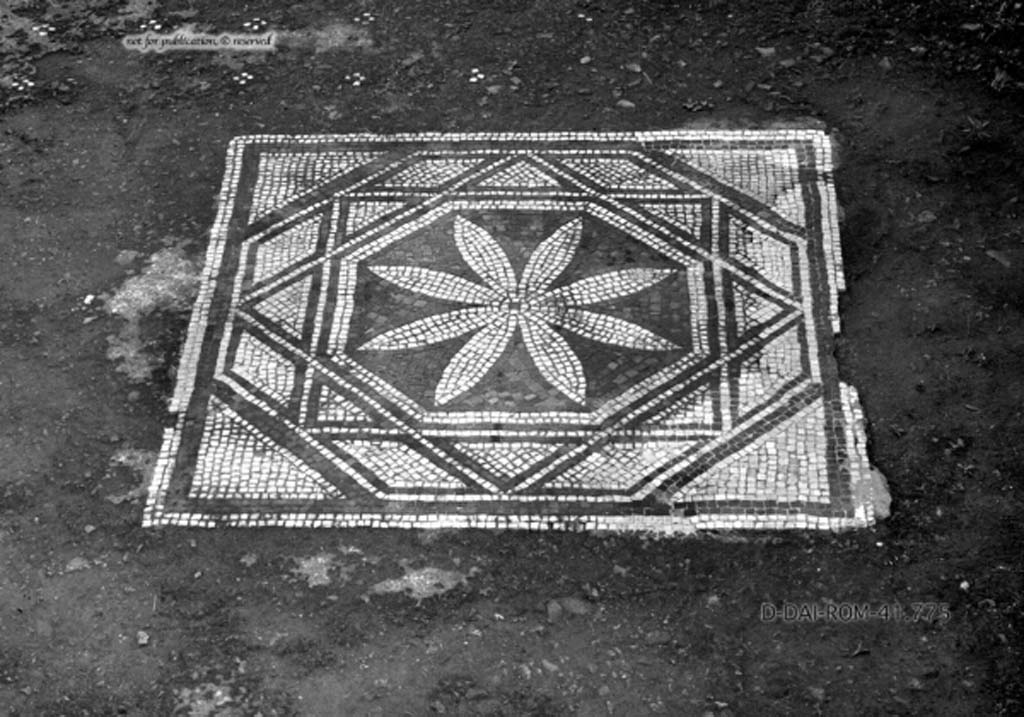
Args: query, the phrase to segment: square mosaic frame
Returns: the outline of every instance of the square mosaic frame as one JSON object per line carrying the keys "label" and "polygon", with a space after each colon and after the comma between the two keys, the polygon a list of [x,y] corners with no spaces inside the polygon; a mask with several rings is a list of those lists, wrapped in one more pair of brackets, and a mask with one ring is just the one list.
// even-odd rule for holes
{"label": "square mosaic frame", "polygon": [[[851,528],[873,524],[873,487],[859,402],[853,389],[839,381],[832,351],[843,281],[830,138],[818,130],[679,132],[241,136],[230,143],[215,225],[170,407],[176,423],[166,430],[143,518],[143,525],[563,529],[685,533],[702,529]],[[502,253],[527,257],[511,270],[512,294],[526,284],[532,255],[550,287],[487,305],[491,323],[477,323],[470,339],[438,326],[466,316],[450,306],[498,285]],[[472,364],[482,360],[541,370],[493,391]],[[423,318],[408,307],[447,301],[445,317],[426,333],[405,329]],[[519,316],[514,341],[500,351],[493,316],[507,317]],[[615,372],[593,359],[606,344],[632,349]],[[434,346],[483,345],[467,362]],[[653,315],[665,347],[632,320]],[[621,263],[602,281],[586,258]],[[543,242],[524,245],[527,229]],[[532,331],[539,338],[515,355]]]}

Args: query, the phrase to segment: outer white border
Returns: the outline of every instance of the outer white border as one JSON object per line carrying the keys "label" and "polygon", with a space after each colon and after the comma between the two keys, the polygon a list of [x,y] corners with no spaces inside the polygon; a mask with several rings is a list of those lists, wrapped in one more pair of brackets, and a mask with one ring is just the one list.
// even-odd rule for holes
{"label": "outer white border", "polygon": [[[691,534],[704,529],[812,529],[835,530],[864,527],[874,524],[874,487],[866,455],[863,417],[855,389],[841,382],[840,387],[850,455],[851,493],[860,503],[851,519],[800,514],[770,515],[711,513],[694,516],[609,516],[445,514],[391,515],[384,513],[293,513],[288,515],[248,512],[219,515],[196,512],[182,513],[165,510],[165,498],[182,429],[183,416],[179,415],[175,426],[166,429],[143,515],[143,526],[234,527],[376,527],[417,529],[460,528],[650,532],[661,534]],[[829,287],[829,313],[834,333],[840,332],[838,294],[845,290],[834,183],[831,139],[823,131],[811,129],[783,129],[779,130],[676,130],[637,132],[413,133],[386,135],[367,133],[308,135],[264,134],[236,136],[228,145],[225,170],[199,292],[190,322],[169,411],[178,415],[193,394],[203,336],[224,254],[245,147],[258,144],[321,144],[327,142],[394,142],[541,141],[563,142],[588,141],[644,143],[676,140],[737,141],[779,140],[812,141],[817,153],[822,238]]]}

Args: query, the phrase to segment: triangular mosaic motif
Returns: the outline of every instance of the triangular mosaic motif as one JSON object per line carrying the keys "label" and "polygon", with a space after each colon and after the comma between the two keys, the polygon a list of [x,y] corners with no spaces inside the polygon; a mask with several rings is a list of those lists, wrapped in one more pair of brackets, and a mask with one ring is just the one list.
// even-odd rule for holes
{"label": "triangular mosaic motif", "polygon": [[529,471],[534,466],[545,459],[558,453],[561,446],[554,444],[492,443],[482,443],[474,444],[466,443],[459,446],[459,450],[484,466],[504,485],[511,485],[512,478]]}
{"label": "triangular mosaic motif", "polygon": [[651,171],[628,159],[596,159],[563,160],[564,165],[609,189],[637,189],[656,190],[677,189],[676,185],[658,176]]}
{"label": "triangular mosaic motif", "polygon": [[273,210],[278,210],[303,194],[322,185],[329,180],[371,163],[379,157],[379,153],[336,151],[298,157],[292,152],[267,153],[260,157],[258,180],[254,189],[250,215],[251,222]]}
{"label": "triangular mosaic motif", "polygon": [[640,205],[643,209],[692,234],[699,235],[705,218],[700,205],[687,203],[645,203]]}
{"label": "triangular mosaic motif", "polygon": [[803,372],[799,347],[799,326],[794,326],[766,343],[753,356],[741,361],[737,380],[738,394],[738,411],[741,416],[749,413],[775,396],[784,386],[802,378]]}
{"label": "triangular mosaic motif", "polygon": [[297,340],[302,338],[303,326],[308,308],[308,301],[312,285],[312,277],[306,276],[297,281],[286,285],[269,296],[257,302],[254,306],[255,311],[269,322],[285,331],[288,335]]}
{"label": "triangular mosaic motif", "polygon": [[792,294],[794,289],[792,246],[773,236],[769,235],[755,227],[751,227],[735,218],[730,218],[728,225],[728,257],[741,265],[750,268],[755,275],[771,283],[781,291]]}
{"label": "triangular mosaic motif", "polygon": [[824,420],[826,414],[820,399],[793,416],[783,420],[772,433],[760,437],[742,451],[731,454],[722,464],[722,473],[698,477],[673,495],[672,500],[676,503],[703,502],[716,502],[728,499],[751,501],[765,501],[796,505],[807,503],[827,504],[829,500],[826,466],[814,463],[795,449],[806,445],[809,455],[827,449],[828,440],[823,434],[809,435],[804,433],[806,426]]}
{"label": "triangular mosaic motif", "polygon": [[343,443],[338,443],[340,449],[352,457],[372,474],[390,476],[389,485],[397,492],[428,493],[439,490],[450,491],[461,491],[467,486],[457,480],[443,467],[429,460],[421,454],[404,445],[389,445],[370,442],[360,442],[348,441]]}
{"label": "triangular mosaic motif", "polygon": [[371,424],[370,418],[364,410],[353,403],[353,402],[327,387],[320,387],[320,392],[316,417],[316,423]]}
{"label": "triangular mosaic motif", "polygon": [[238,342],[231,367],[231,371],[283,406],[288,402],[294,387],[295,365],[265,343],[248,333],[243,333]]}
{"label": "triangular mosaic motif", "polygon": [[563,184],[558,180],[534,166],[524,161],[519,161],[512,165],[504,168],[493,175],[482,179],[479,183],[480,187],[530,189],[560,188]]}
{"label": "triangular mosaic motif", "polygon": [[710,386],[700,386],[687,396],[685,400],[670,407],[653,417],[651,423],[655,426],[669,428],[699,430],[708,430],[714,426],[716,412],[713,395]]}
{"label": "triangular mosaic motif", "polygon": [[817,130],[789,130],[293,137],[238,137],[229,150],[226,187],[208,255],[211,259],[177,375],[174,428],[168,430],[144,516],[144,525],[570,529],[686,533],[703,529],[851,528],[873,524],[876,480],[870,471],[857,392],[840,382],[832,351],[842,277],[829,139]]}
{"label": "triangular mosaic motif", "polygon": [[345,228],[345,238],[350,237],[372,225],[383,217],[400,211],[406,206],[403,202],[389,201],[383,201],[362,200],[352,202],[348,209]]}
{"label": "triangular mosaic motif", "polygon": [[386,179],[381,183],[385,186],[394,187],[412,186],[424,188],[436,187],[446,184],[457,177],[481,164],[481,160],[462,160],[455,158],[446,158],[442,159],[421,159],[409,167]]}
{"label": "triangular mosaic motif", "polygon": [[753,198],[776,211],[779,215],[797,224],[803,224],[803,203],[797,176],[797,167],[791,150],[761,150],[751,149],[741,152],[728,148],[718,149],[695,149],[671,152],[682,161]]}
{"label": "triangular mosaic motif", "polygon": [[764,328],[783,314],[788,312],[785,306],[781,305],[778,301],[770,299],[767,295],[740,281],[734,281],[730,283],[734,304],[732,308],[736,324],[736,334],[740,343],[751,337],[752,333]]}
{"label": "triangular mosaic motif", "polygon": [[[204,428],[204,438],[199,447],[196,466],[196,479],[191,488],[193,499],[226,500],[244,500],[256,497],[286,501],[316,501],[339,497],[343,492],[321,478],[318,473],[257,429],[243,420],[228,407],[217,399],[211,399]],[[224,445],[214,442],[219,437],[230,437],[229,442]]]}
{"label": "triangular mosaic motif", "polygon": [[280,273],[304,258],[312,256],[316,251],[320,236],[322,217],[316,215],[282,231],[255,245],[255,258],[253,262],[252,279],[254,283],[260,283]]}

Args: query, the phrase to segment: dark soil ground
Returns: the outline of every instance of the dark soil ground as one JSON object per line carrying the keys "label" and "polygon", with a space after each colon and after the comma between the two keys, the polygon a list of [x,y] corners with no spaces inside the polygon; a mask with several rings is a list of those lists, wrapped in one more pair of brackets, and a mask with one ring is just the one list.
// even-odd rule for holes
{"label": "dark soil ground", "polygon": [[[1021,714],[1024,307],[1023,138],[1018,67],[1005,27],[1021,3],[896,3],[766,0],[735,2],[466,0],[334,2],[16,2],[0,2],[0,157],[0,705],[9,715],[889,715]],[[849,292],[842,303],[841,372],[860,392],[869,420],[872,460],[890,479],[893,515],[872,530],[841,534],[742,534],[655,541],[633,536],[345,531],[142,530],[138,488],[160,439],[186,316],[171,303],[155,306],[133,338],[157,368],[148,380],[132,382],[107,355],[125,329],[105,301],[154,254],[171,246],[201,258],[231,136],[248,133],[534,130],[764,126],[781,120],[827,127],[841,145],[838,191]],[[274,55],[128,52],[119,39],[144,23],[238,32],[254,17],[289,35]],[[916,619],[762,621],[763,602],[920,606]],[[418,598],[380,588],[426,567],[447,571],[451,589]]]}

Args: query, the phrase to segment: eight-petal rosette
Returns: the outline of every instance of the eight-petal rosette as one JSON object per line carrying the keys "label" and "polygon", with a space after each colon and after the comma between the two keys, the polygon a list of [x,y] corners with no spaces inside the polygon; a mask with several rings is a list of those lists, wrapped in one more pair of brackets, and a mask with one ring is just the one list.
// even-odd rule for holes
{"label": "eight-petal rosette", "polygon": [[454,218],[454,241],[462,258],[478,278],[479,282],[434,269],[405,265],[372,265],[368,268],[379,277],[406,290],[437,299],[464,305],[460,308],[428,316],[383,332],[358,347],[362,351],[395,351],[418,348],[473,334],[448,362],[435,389],[435,402],[442,406],[477,386],[503,355],[518,330],[534,364],[547,383],[579,405],[586,402],[587,387],[583,364],[556,327],[597,342],[643,351],[668,351],[680,348],[677,344],[635,323],[586,307],[642,292],[672,275],[676,269],[654,268],[617,269],[576,280],[564,286],[553,286],[570,264],[580,244],[583,224],[580,218],[569,221],[545,238],[533,251],[519,276],[501,245],[487,231],[462,217]]}

